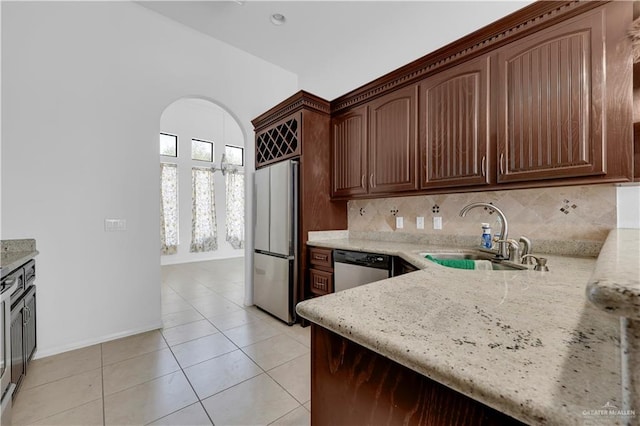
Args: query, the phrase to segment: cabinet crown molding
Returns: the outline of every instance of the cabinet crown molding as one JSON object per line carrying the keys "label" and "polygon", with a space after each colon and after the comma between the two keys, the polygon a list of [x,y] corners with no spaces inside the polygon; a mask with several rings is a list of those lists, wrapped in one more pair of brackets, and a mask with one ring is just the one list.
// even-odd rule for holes
{"label": "cabinet crown molding", "polygon": [[597,7],[602,6],[610,1],[538,1],[519,10],[468,35],[389,73],[346,94],[336,99],[331,102],[331,112],[336,113],[368,101],[387,92],[415,82],[421,79],[508,43],[563,20]]}
{"label": "cabinet crown molding", "polygon": [[278,121],[294,112],[303,108],[313,110],[323,114],[330,114],[330,103],[326,100],[303,90],[301,90],[283,101],[251,121],[254,127],[254,131],[258,132],[268,126]]}

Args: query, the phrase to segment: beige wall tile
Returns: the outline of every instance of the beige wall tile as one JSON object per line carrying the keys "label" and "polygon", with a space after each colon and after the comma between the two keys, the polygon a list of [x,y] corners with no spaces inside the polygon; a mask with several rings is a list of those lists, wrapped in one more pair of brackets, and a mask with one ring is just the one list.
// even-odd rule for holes
{"label": "beige wall tile", "polygon": [[[594,241],[603,241],[610,230],[616,227],[616,187],[607,183],[602,185],[592,185],[481,192],[445,194],[365,200],[353,200],[348,203],[348,227],[350,231],[386,232],[393,233],[401,232],[425,235],[454,235],[481,236],[481,222],[489,222],[493,227],[496,215],[480,209],[472,210],[464,219],[459,216],[460,209],[471,202],[492,202],[504,211],[509,223],[511,237],[525,235],[533,239],[546,239],[555,240],[572,239]],[[395,230],[395,218],[392,213],[392,209],[398,209],[397,215],[404,218],[405,227],[401,230]],[[432,220],[434,216],[442,216],[443,230],[432,230]],[[425,230],[417,230],[415,224],[417,215],[425,217]],[[434,206],[438,206],[438,213],[433,211]]]}

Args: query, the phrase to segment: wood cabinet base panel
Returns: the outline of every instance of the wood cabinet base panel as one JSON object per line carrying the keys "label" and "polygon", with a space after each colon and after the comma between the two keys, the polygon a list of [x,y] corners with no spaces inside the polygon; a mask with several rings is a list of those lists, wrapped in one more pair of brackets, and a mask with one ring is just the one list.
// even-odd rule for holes
{"label": "wood cabinet base panel", "polygon": [[312,426],[363,425],[521,425],[524,424],[479,402],[457,392],[355,343],[312,323],[311,336],[312,341],[311,392],[311,422]]}

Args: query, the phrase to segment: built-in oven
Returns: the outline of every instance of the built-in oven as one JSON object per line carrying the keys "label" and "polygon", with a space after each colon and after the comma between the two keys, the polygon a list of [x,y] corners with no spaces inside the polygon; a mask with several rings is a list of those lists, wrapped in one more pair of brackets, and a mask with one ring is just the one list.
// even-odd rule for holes
{"label": "built-in oven", "polygon": [[1,337],[0,342],[0,402],[1,406],[0,411],[0,425],[5,426],[11,424],[11,410],[13,390],[14,384],[11,383],[11,341],[10,336],[11,314],[11,296],[18,281],[17,277],[11,275],[1,281],[0,288],[0,318],[2,323],[0,330]]}

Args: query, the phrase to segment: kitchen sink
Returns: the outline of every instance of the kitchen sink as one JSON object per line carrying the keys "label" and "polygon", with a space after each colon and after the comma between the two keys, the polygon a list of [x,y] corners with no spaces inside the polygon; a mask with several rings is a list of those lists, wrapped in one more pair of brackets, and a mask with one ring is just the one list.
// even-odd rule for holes
{"label": "kitchen sink", "polygon": [[421,253],[419,254],[423,257],[429,255],[440,260],[487,260],[491,262],[492,269],[500,271],[521,270],[528,270],[527,266],[504,260],[496,259],[494,254],[484,252],[477,250],[467,250],[453,251],[449,250],[447,251],[432,251]]}

